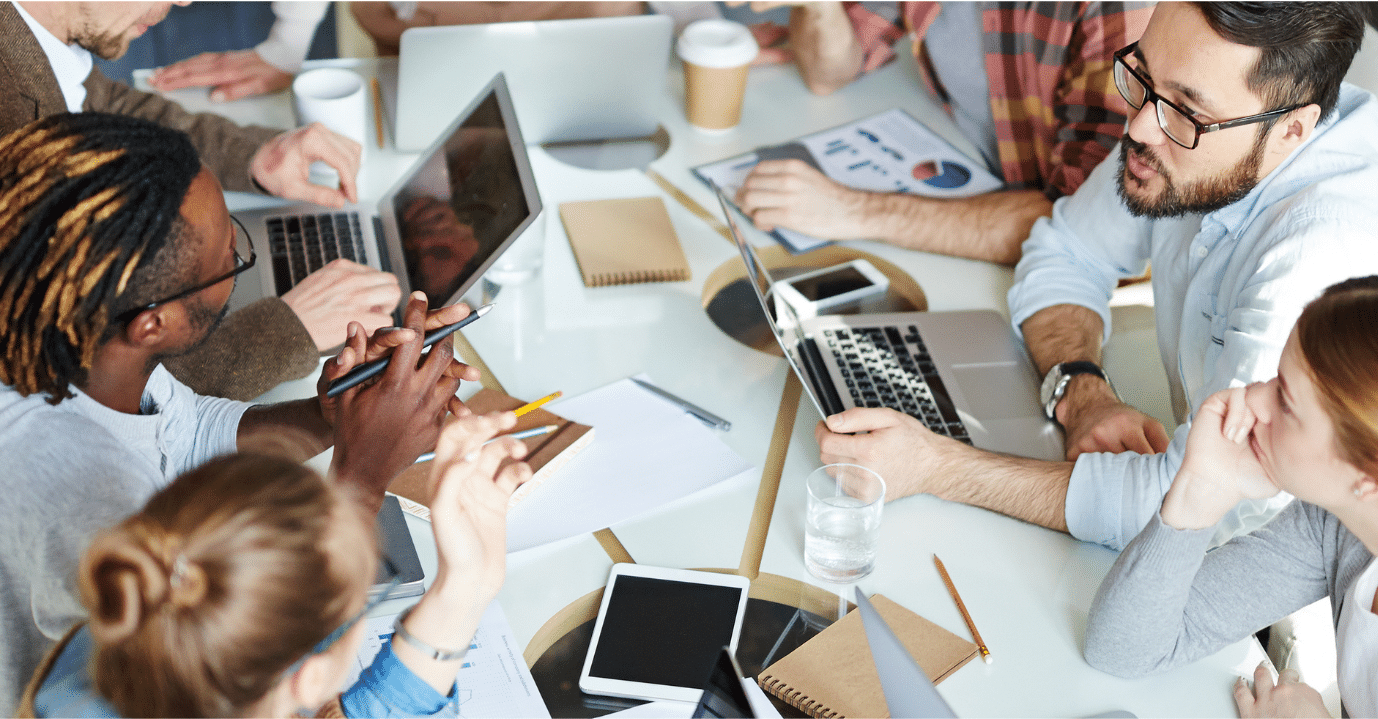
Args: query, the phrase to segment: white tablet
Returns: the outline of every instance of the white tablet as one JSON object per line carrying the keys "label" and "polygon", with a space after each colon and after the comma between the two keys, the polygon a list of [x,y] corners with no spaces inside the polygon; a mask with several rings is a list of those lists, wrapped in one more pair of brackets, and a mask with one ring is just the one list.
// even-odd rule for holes
{"label": "white tablet", "polygon": [[655,567],[633,564],[615,564],[610,574],[579,681],[580,689],[588,693],[638,698],[698,702],[723,646],[736,650],[747,601],[749,580],[737,575]]}

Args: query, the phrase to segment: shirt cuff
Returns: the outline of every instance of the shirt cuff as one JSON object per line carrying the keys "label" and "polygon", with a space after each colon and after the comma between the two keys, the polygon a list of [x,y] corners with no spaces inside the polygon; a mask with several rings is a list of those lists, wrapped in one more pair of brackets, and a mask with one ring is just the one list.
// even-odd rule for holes
{"label": "shirt cuff", "polygon": [[299,72],[304,62],[316,30],[330,4],[322,2],[274,2],[273,7],[276,18],[267,39],[253,49],[267,63],[286,73],[293,74]]}
{"label": "shirt cuff", "polygon": [[390,638],[376,656],[372,664],[363,671],[358,681],[341,696],[341,705],[347,717],[405,716],[430,716],[438,714],[448,707],[456,708],[457,686],[452,685],[448,696],[443,696],[406,666],[394,653]]}

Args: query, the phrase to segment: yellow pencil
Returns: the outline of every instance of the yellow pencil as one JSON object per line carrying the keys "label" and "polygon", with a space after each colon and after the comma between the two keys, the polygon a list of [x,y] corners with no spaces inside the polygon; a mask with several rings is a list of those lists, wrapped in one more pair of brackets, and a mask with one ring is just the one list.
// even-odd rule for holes
{"label": "yellow pencil", "polygon": [[941,560],[935,554],[933,558],[936,566],[948,590],[970,630],[977,645],[983,661],[987,664],[992,664],[992,656],[975,625]]}
{"label": "yellow pencil", "polygon": [[563,395],[561,390],[556,392],[522,406],[514,410],[514,414],[519,417]]}

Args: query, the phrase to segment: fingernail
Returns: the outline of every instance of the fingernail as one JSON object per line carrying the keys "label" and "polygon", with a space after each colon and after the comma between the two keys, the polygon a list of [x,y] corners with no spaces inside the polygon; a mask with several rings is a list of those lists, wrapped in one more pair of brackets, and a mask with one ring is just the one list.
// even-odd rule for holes
{"label": "fingernail", "polygon": [[421,291],[417,290],[411,293],[410,297],[413,299],[420,300],[424,301],[426,298],[425,294]]}
{"label": "fingernail", "polygon": [[350,324],[348,328],[348,339],[352,340],[356,337],[358,329],[356,325]]}
{"label": "fingernail", "polygon": [[211,92],[210,99],[215,102],[223,102],[226,98],[226,94],[222,91],[216,91]]}

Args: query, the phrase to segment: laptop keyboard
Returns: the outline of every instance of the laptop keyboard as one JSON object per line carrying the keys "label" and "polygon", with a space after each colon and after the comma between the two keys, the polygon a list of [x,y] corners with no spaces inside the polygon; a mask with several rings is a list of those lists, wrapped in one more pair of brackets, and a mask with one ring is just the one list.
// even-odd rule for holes
{"label": "laptop keyboard", "polygon": [[971,444],[967,430],[961,421],[916,327],[911,325],[902,333],[900,326],[822,330],[824,343],[832,354],[855,405],[859,407],[888,407],[919,419],[933,432]]}
{"label": "laptop keyboard", "polygon": [[270,254],[276,286],[279,295],[291,289],[307,275],[338,257],[361,263],[365,255],[357,213],[326,213],[311,215],[270,217],[266,219]]}

